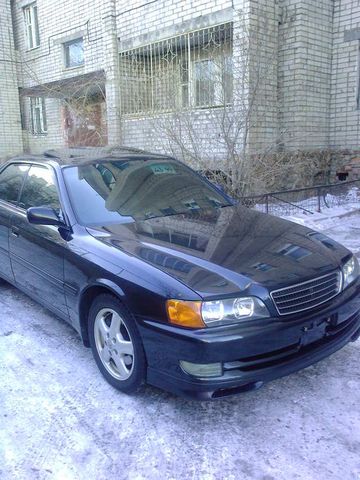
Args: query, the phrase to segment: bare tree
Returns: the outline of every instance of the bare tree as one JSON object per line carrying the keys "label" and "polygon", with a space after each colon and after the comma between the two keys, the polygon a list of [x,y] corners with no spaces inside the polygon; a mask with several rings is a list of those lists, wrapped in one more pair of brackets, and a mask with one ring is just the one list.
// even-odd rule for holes
{"label": "bare tree", "polygon": [[[265,11],[256,13],[241,11],[234,12],[234,21],[185,34],[120,53],[119,70],[122,117],[125,123],[129,117],[141,122],[145,119],[163,151],[179,157],[193,167],[207,174],[215,183],[222,184],[228,192],[236,196],[278,188],[299,186],[299,179],[314,177],[320,171],[329,171],[332,157],[330,152],[287,152],[282,148],[283,138],[287,132],[279,128],[278,76],[277,19],[271,18]],[[105,82],[104,78],[88,75],[45,83],[38,76],[31,60],[27,60],[20,54],[14,61],[21,64],[22,77],[33,86],[24,90],[24,113],[28,130],[34,129],[34,119],[30,107],[31,101],[25,96],[40,97],[56,102],[59,108],[58,115],[65,146],[99,146],[107,144]]]}
{"label": "bare tree", "polygon": [[164,132],[165,147],[183,158],[197,168],[210,174],[213,180],[224,185],[229,192],[236,195],[241,195],[252,189],[261,189],[269,175],[273,176],[283,163],[278,155],[270,166],[268,161],[269,156],[278,150],[282,133],[275,129],[266,135],[266,123],[276,125],[278,112],[276,87],[277,71],[277,61],[276,34],[271,23],[266,16],[258,16],[256,22],[248,12],[237,12],[232,35],[232,49],[230,59],[225,63],[228,46],[223,44],[222,48],[208,48],[207,57],[215,67],[208,71],[209,78],[204,77],[193,86],[197,97],[210,97],[209,89],[219,94],[216,100],[206,112],[206,122],[210,127],[207,134],[196,122],[197,113],[190,109],[179,109],[169,114],[153,118],[154,127]]}
{"label": "bare tree", "polygon": [[119,56],[123,91],[128,95],[122,106],[122,114],[147,118],[156,138],[162,141],[162,150],[181,158],[193,167],[206,173],[215,182],[223,185],[229,193],[238,196],[251,192],[259,192],[280,184],[285,178],[290,186],[296,186],[295,172],[302,171],[307,163],[309,176],[316,173],[329,158],[328,152],[316,157],[296,152],[290,154],[282,149],[282,140],[286,132],[279,129],[278,74],[278,22],[264,12],[249,12],[239,11],[234,14],[234,22],[217,27],[205,29],[191,35],[184,35],[143,48],[138,48]]}

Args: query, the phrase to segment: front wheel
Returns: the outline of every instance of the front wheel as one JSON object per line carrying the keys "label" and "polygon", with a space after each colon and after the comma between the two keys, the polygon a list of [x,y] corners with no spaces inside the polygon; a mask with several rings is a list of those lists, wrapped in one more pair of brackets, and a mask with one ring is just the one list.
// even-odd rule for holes
{"label": "front wheel", "polygon": [[132,393],[138,389],[145,379],[146,367],[145,355],[140,337],[136,326],[135,321],[130,313],[118,299],[108,294],[102,294],[95,299],[90,309],[89,318],[89,330],[90,342],[94,358],[102,374],[110,384],[119,390],[126,393]]}

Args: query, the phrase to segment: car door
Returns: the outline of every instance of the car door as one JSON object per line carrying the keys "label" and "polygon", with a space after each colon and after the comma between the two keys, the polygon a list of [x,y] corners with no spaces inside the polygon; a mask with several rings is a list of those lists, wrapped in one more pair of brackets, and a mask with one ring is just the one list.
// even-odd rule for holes
{"label": "car door", "polygon": [[51,166],[32,165],[29,170],[23,186],[17,207],[12,216],[9,239],[9,247],[12,267],[16,284],[25,291],[59,313],[63,317],[68,315],[64,290],[64,252],[67,244],[59,232],[58,226],[29,224],[26,214],[26,210],[31,207],[44,206],[52,207],[61,215],[60,201],[55,174]]}
{"label": "car door", "polygon": [[11,266],[9,254],[9,238],[10,220],[13,213],[16,209],[15,205],[17,204],[22,185],[30,165],[29,164],[13,163],[6,166],[0,173],[0,277],[13,282],[14,278]]}

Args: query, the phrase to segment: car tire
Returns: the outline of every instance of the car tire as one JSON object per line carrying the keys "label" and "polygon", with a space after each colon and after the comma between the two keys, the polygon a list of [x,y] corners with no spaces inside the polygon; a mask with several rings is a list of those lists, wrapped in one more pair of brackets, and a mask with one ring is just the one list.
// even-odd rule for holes
{"label": "car tire", "polygon": [[146,372],[146,362],[145,355],[141,339],[134,318],[127,308],[123,305],[119,299],[109,294],[101,294],[94,301],[90,309],[88,321],[90,343],[93,355],[100,371],[107,381],[115,388],[125,393],[133,393],[138,390],[145,380]]}

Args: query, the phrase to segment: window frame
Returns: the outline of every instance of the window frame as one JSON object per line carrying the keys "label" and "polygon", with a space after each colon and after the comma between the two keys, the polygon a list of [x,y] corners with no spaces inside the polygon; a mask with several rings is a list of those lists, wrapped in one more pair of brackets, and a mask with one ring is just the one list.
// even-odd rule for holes
{"label": "window frame", "polygon": [[[46,135],[48,131],[47,128],[47,121],[46,114],[45,97],[30,97],[30,104],[31,126],[31,130],[33,135]],[[37,120],[37,115],[36,110],[39,114],[39,120]]]}
{"label": "window frame", "polygon": [[[29,167],[24,177],[17,199],[16,204],[7,201],[0,198],[0,203],[13,207],[26,215],[26,209],[20,206],[19,203],[26,180],[31,167],[36,166],[42,167],[48,169],[51,173],[57,192],[59,200],[61,215],[61,219],[66,227],[71,228],[71,226],[76,220],[70,201],[65,194],[65,198],[60,184],[61,182],[61,173],[52,165],[47,165],[41,162],[37,162],[33,160],[20,159],[15,159],[2,165],[0,169],[0,176],[10,165],[24,165]],[[66,204],[67,209],[63,208]],[[65,190],[66,191],[65,184],[64,186]]]}
{"label": "window frame", "polygon": [[[192,84],[193,96],[192,103],[195,108],[211,108],[224,106],[227,103],[221,98],[222,96],[223,85],[211,80],[215,77],[223,76],[223,63],[221,60],[221,65],[217,64],[213,58],[208,57],[193,60],[192,77],[190,81]],[[197,72],[197,66],[198,66],[207,64],[207,75],[203,77],[201,76],[197,77],[198,73],[201,74],[201,67]],[[208,83],[204,93],[197,87],[202,83]],[[209,102],[201,101],[201,96],[205,94]],[[211,88],[209,87],[212,82]]]}
{"label": "window frame", "polygon": [[38,12],[37,1],[29,4],[23,7],[23,14],[24,22],[25,34],[27,45],[27,50],[32,50],[38,48],[40,45],[40,37],[38,17]]}
{"label": "window frame", "polygon": [[[71,69],[80,68],[84,66],[85,65],[84,46],[84,38],[81,36],[77,38],[63,43],[63,55],[64,67],[66,70]],[[81,63],[73,64],[70,63],[70,52],[69,48],[80,41],[82,45],[82,61]]]}
{"label": "window frame", "polygon": [[0,197],[0,201],[8,206],[10,206],[18,208],[19,201],[25,181],[25,180],[30,169],[31,165],[30,163],[19,160],[20,161],[16,161],[4,164],[0,171],[0,176],[10,167],[15,165],[22,166],[28,166],[28,170],[25,172],[22,183],[20,187],[18,195],[15,203],[13,203]]}
{"label": "window frame", "polygon": [[[191,62],[188,69],[188,97],[187,101],[188,107],[195,109],[206,109],[223,108],[231,105],[233,98],[233,80],[234,76],[232,64],[232,56],[222,51],[223,55],[217,58],[205,55],[201,58],[191,58]],[[197,78],[197,66],[206,63],[208,67],[208,75],[201,78]],[[201,91],[197,89],[200,82],[209,83],[204,93],[208,98],[209,102],[201,102]],[[225,76],[231,74],[231,83],[227,84]],[[229,63],[232,66],[229,73]],[[212,88],[209,87],[212,83]]]}
{"label": "window frame", "polygon": [[[21,196],[22,196],[30,171],[32,167],[36,167],[45,169],[50,172],[51,177],[54,183],[57,193],[61,215],[61,217],[64,217],[64,210],[62,205],[61,194],[57,177],[54,169],[50,166],[41,163],[37,163],[29,162],[29,168],[25,175],[24,179],[17,201],[16,207],[24,212],[28,209],[20,205]],[[32,207],[27,207],[30,208]]]}

